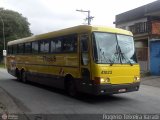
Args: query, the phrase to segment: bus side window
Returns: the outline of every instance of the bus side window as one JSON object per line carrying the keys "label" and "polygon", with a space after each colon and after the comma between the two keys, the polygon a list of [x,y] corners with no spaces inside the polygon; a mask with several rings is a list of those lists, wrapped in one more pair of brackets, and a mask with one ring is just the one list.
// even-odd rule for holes
{"label": "bus side window", "polygon": [[8,46],[8,50],[7,51],[10,56],[12,53],[12,46]]}
{"label": "bus side window", "polygon": [[49,51],[49,41],[47,40],[43,40],[45,41],[41,41],[40,44],[40,52],[43,53],[48,53]]}
{"label": "bus side window", "polygon": [[61,52],[63,51],[61,50],[62,44],[62,38],[58,38],[55,42],[56,42],[56,52],[60,53]]}
{"label": "bus side window", "polygon": [[13,54],[16,54],[17,52],[17,45],[13,45]]}
{"label": "bus side window", "polygon": [[62,48],[63,52],[77,52],[77,40],[75,35],[70,35],[65,37],[64,36]]}
{"label": "bus side window", "polygon": [[89,60],[88,49],[88,43],[89,39],[88,35],[83,35],[80,37],[81,43],[81,61],[82,65],[88,65]]}
{"label": "bus side window", "polygon": [[31,53],[31,43],[25,43],[25,53]]}
{"label": "bus side window", "polygon": [[17,53],[22,54],[20,53],[24,53],[24,44],[22,43],[23,44],[18,44]]}
{"label": "bus side window", "polygon": [[36,42],[32,42],[32,53],[38,53],[38,49],[39,45],[38,47],[38,41],[34,41]]}
{"label": "bus side window", "polygon": [[50,45],[51,49],[50,47],[51,53],[57,52],[56,51],[56,44],[55,40],[52,40],[51,43],[51,47]]}

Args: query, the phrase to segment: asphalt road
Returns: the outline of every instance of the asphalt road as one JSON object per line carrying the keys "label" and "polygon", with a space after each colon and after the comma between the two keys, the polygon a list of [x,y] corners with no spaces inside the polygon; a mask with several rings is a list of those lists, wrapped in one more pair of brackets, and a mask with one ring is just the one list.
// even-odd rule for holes
{"label": "asphalt road", "polygon": [[140,91],[136,92],[120,94],[111,96],[110,97],[106,96],[98,96],[98,97],[86,95],[81,95],[78,99],[72,98],[68,96],[61,90],[54,89],[40,85],[31,83],[27,84],[24,84],[15,80],[15,78],[8,74],[5,69],[0,69],[0,87],[10,94],[22,112],[26,113],[43,114],[47,113],[48,114],[52,113],[57,114],[89,114],[87,113],[91,114],[118,113],[159,113],[160,111],[160,88],[150,86],[142,85],[141,84]]}

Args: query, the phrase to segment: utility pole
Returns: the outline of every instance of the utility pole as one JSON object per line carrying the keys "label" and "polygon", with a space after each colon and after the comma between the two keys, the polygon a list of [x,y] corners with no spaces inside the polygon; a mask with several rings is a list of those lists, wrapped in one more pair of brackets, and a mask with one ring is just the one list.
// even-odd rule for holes
{"label": "utility pole", "polygon": [[88,17],[85,19],[88,21],[88,25],[91,25],[91,19],[92,21],[94,17],[92,16],[90,16],[90,11],[88,10],[89,11],[81,10],[77,10],[75,11],[83,12],[87,12],[88,13]]}

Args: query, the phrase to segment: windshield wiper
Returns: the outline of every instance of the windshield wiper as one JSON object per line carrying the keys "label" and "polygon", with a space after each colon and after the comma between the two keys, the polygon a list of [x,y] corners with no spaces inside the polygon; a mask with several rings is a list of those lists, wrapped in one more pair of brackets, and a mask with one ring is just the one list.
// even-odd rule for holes
{"label": "windshield wiper", "polygon": [[126,57],[128,61],[131,66],[133,66],[133,65],[129,59],[124,55],[124,53],[122,53],[123,55],[123,57],[126,61]]}
{"label": "windshield wiper", "polygon": [[117,42],[116,49],[117,53],[116,53],[118,58],[118,62],[119,60],[122,65],[122,61],[123,57],[122,59],[123,55],[124,54],[122,54],[120,46],[119,46]]}
{"label": "windshield wiper", "polygon": [[[119,45],[117,44],[116,48],[118,55],[118,60],[119,58],[121,65],[123,63],[122,60],[128,61],[125,59],[127,58],[124,54],[123,52],[122,54],[122,51]],[[128,60],[131,66],[133,66],[133,65],[129,59]]]}

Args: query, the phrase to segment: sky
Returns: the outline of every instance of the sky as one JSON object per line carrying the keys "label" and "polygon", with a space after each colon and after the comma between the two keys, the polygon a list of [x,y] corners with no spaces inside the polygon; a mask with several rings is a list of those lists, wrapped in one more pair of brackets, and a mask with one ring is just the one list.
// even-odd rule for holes
{"label": "sky", "polygon": [[13,10],[18,12],[28,19],[28,21],[31,25],[30,26],[31,31],[34,35],[39,34],[57,30],[61,29],[78,25],[86,24],[88,22],[84,20],[87,16],[87,13],[84,13],[76,11],[77,9],[81,10],[90,10],[91,12],[91,16],[94,16],[94,20],[90,23],[93,25],[110,26],[112,27],[116,26],[112,23],[115,21],[115,15],[122,13],[127,11],[141,6],[152,2],[157,0],[0,0],[0,7],[7,9]]}

